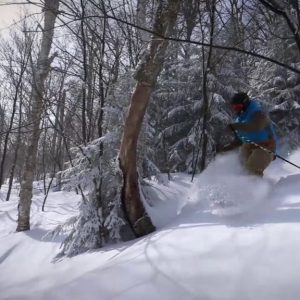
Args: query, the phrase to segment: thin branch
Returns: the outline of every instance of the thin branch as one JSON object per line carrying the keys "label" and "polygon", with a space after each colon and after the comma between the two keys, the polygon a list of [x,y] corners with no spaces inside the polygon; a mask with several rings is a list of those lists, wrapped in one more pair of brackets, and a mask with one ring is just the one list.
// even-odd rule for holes
{"label": "thin branch", "polygon": [[[143,31],[153,34],[153,35],[158,37],[158,38],[175,42],[186,43],[207,47],[211,47],[217,49],[242,53],[251,56],[256,57],[263,60],[268,61],[285,68],[290,70],[298,74],[300,74],[300,70],[277,60],[266,56],[255,52],[249,51],[235,47],[225,46],[196,41],[191,40],[172,37],[167,37],[157,33],[152,30],[134,24],[116,17],[117,16],[108,15],[108,14],[105,16],[86,16],[86,18],[102,18],[106,17],[122,23],[136,28]],[[78,20],[80,19],[76,19],[76,21]]]}

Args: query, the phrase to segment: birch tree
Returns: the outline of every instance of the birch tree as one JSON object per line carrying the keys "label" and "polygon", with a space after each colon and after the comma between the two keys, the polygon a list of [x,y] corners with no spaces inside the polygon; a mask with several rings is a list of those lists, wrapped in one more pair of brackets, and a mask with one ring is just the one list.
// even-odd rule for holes
{"label": "birch tree", "polygon": [[36,68],[34,68],[31,95],[31,103],[32,107],[31,112],[31,125],[30,127],[31,135],[28,142],[25,162],[25,166],[21,184],[20,199],[18,210],[18,220],[17,231],[24,231],[30,229],[30,211],[32,195],[32,185],[34,177],[34,173],[36,166],[36,162],[38,143],[40,135],[40,122],[43,110],[43,106],[44,84],[48,74],[52,60],[53,60],[55,56],[49,57],[49,55],[53,39],[55,22],[58,12],[59,4],[59,0],[45,0],[44,5],[44,24],[42,36],[41,47],[39,51]]}

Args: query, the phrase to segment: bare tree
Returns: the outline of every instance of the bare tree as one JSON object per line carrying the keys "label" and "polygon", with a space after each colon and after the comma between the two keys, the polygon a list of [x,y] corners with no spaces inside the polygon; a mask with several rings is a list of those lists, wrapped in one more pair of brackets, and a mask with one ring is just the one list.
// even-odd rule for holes
{"label": "bare tree", "polygon": [[[202,84],[203,94],[203,121],[201,137],[203,135],[202,154],[200,169],[202,172],[206,166],[207,148],[208,138],[208,134],[207,130],[208,128],[209,106],[209,95],[207,86],[209,71],[210,71],[212,56],[212,47],[209,47],[208,51],[206,65],[204,62],[205,54],[203,50],[203,80]],[[215,20],[216,0],[207,1],[207,7],[209,12],[210,26],[210,34],[209,38],[210,38],[209,44],[212,45],[213,43],[214,34]]]}
{"label": "bare tree", "polygon": [[56,17],[58,13],[59,4],[59,0],[45,0],[44,5],[44,27],[43,29],[41,47],[39,53],[36,67],[33,73],[33,83],[31,95],[31,101],[32,105],[31,116],[32,123],[31,128],[31,134],[27,148],[24,173],[21,184],[20,199],[18,210],[18,222],[17,231],[24,231],[30,229],[30,210],[32,198],[32,186],[36,164],[37,148],[40,135],[40,124],[43,108],[44,83],[49,72],[51,63],[55,56],[49,57],[49,53],[51,48],[54,32],[54,28]]}
{"label": "bare tree", "polygon": [[[30,56],[29,53],[31,47],[30,43],[27,42],[25,45],[25,49],[22,54],[21,52],[20,68],[18,77],[15,83],[15,79],[14,81],[15,85],[15,89],[13,97],[13,101],[12,112],[10,118],[9,124],[7,130],[5,134],[4,142],[3,151],[0,167],[0,189],[2,185],[4,180],[4,165],[6,161],[6,159],[8,148],[8,143],[11,132],[15,118],[15,117],[19,95],[24,73],[25,73],[29,59]],[[9,58],[10,68],[10,75],[13,79],[13,68],[14,70],[13,63],[13,58],[11,57]]]}
{"label": "bare tree", "polygon": [[131,99],[128,115],[126,119],[124,129],[120,150],[119,159],[124,181],[122,198],[127,217],[136,235],[139,236],[146,234],[154,230],[152,223],[146,213],[140,198],[138,178],[137,167],[137,143],[143,120],[150,98],[151,93],[161,70],[168,44],[167,40],[160,38],[159,35],[166,36],[170,36],[173,30],[178,14],[180,4],[180,0],[169,0],[167,4],[161,1],[157,10],[154,29],[158,36],[154,35],[151,40],[150,48],[149,52],[140,66],[136,74],[137,85]]}

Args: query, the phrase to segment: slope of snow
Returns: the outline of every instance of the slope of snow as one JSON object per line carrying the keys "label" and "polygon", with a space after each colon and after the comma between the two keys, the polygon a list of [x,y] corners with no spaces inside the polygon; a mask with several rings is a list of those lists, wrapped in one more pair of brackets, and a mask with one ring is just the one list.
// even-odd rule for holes
{"label": "slope of snow", "polygon": [[[131,300],[139,299],[186,300],[190,299],[267,300],[299,300],[300,286],[298,281],[300,277],[300,171],[276,159],[267,170],[265,178],[261,179],[245,175],[238,163],[236,153],[218,157],[205,171],[191,182],[191,176],[184,174],[172,174],[172,181],[161,184],[151,180],[145,191],[145,202],[149,213],[158,230],[152,234],[137,240],[93,251],[71,258],[53,259],[59,250],[60,239],[51,240],[44,237],[46,232],[77,213],[78,194],[63,192],[54,192],[50,193],[45,212],[40,211],[44,195],[38,193],[34,196],[32,211],[32,230],[28,232],[15,233],[17,213],[17,190],[9,202],[0,199],[0,299],[58,299],[94,299],[107,300],[114,299]],[[300,163],[300,150],[289,157],[295,163]],[[220,200],[224,205],[217,209]]]}

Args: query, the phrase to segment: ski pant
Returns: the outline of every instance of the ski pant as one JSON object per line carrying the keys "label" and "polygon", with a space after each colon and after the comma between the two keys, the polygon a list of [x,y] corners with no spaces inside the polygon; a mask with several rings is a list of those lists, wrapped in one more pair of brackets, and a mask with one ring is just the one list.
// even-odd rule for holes
{"label": "ski pant", "polygon": [[249,173],[254,175],[263,176],[264,171],[272,161],[274,159],[274,155],[273,154],[262,149],[258,147],[256,147],[251,144],[243,144],[240,149],[240,155],[241,161],[245,168]]}

